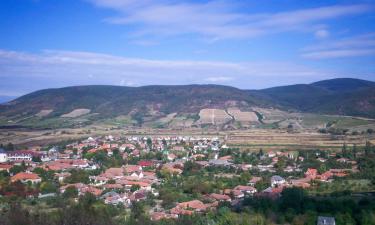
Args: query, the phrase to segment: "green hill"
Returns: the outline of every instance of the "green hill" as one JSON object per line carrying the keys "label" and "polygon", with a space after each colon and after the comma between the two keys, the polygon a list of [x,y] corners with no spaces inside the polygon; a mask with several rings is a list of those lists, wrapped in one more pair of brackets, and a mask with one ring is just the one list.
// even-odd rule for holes
{"label": "green hill", "polygon": [[301,84],[277,87],[260,90],[242,90],[228,86],[212,85],[197,85],[163,86],[159,85],[138,87],[108,86],[101,85],[87,86],[78,86],[62,88],[41,90],[25,95],[5,104],[0,105],[0,123],[5,124],[8,120],[16,124],[22,121],[36,121],[47,120],[52,118],[79,117],[88,114],[91,120],[97,120],[116,117],[124,115],[138,119],[148,118],[155,119],[172,113],[185,114],[196,118],[200,110],[206,108],[215,108],[226,109],[230,107],[237,107],[248,111],[253,107],[271,107],[287,110],[316,113],[359,116],[375,118],[375,82],[346,78],[321,81],[310,84]]}

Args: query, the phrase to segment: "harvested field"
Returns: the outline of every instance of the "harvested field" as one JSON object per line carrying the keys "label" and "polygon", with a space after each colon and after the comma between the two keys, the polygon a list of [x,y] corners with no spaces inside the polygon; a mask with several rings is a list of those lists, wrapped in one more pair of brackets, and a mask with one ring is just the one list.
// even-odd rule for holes
{"label": "harvested field", "polygon": [[178,113],[172,113],[170,114],[166,115],[168,116],[163,117],[158,120],[157,121],[157,122],[166,124],[167,123],[171,122],[173,119],[177,114]]}
{"label": "harvested field", "polygon": [[283,111],[276,109],[270,109],[254,107],[253,110],[260,113],[263,117],[263,122],[268,124],[277,122],[290,118],[294,118],[299,117],[298,113],[291,113],[284,111]]}
{"label": "harvested field", "polygon": [[227,110],[229,114],[233,116],[235,120],[240,122],[243,123],[256,123],[258,122],[258,118],[255,112],[246,112],[239,110],[241,109],[235,108],[230,108]]}
{"label": "harvested field", "polygon": [[54,111],[51,109],[47,110],[42,110],[35,115],[39,117],[44,117],[48,115],[52,112]]}
{"label": "harvested field", "polygon": [[225,112],[224,110],[220,109],[202,109],[199,114],[200,119],[198,121],[199,124],[211,124],[215,125],[218,124],[224,124],[232,120],[232,117]]}
{"label": "harvested field", "polygon": [[231,132],[227,137],[227,142],[229,146],[234,146],[242,148],[247,149],[259,150],[259,148],[268,149],[281,149],[285,148],[292,149],[326,148],[329,149],[341,149],[344,143],[350,146],[354,144],[358,146],[363,146],[366,141],[366,137],[359,135],[352,136],[348,135],[333,136],[328,134],[322,134],[314,132],[289,133],[284,131],[278,130],[251,130],[253,131],[239,132]]}
{"label": "harvested field", "polygon": [[91,110],[89,109],[76,109],[74,110],[69,113],[61,115],[61,117],[66,118],[74,118],[90,113]]}
{"label": "harvested field", "polygon": [[187,128],[191,127],[194,123],[194,121],[193,119],[189,119],[185,117],[179,116],[175,117],[174,117],[172,121],[169,123],[169,127],[172,128]]}

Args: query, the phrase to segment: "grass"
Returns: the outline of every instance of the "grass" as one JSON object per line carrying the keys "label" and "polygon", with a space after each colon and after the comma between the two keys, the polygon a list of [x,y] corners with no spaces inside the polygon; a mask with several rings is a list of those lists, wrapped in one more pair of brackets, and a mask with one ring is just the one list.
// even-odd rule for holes
{"label": "grass", "polygon": [[364,179],[352,179],[350,180],[336,180],[330,183],[322,183],[317,187],[308,191],[312,194],[329,194],[335,192],[349,191],[356,192],[365,192],[374,191],[374,186],[372,185],[370,180]]}
{"label": "grass", "polygon": [[361,119],[349,117],[339,116],[319,115],[317,114],[304,114],[302,117],[303,120],[302,123],[305,127],[314,127],[318,125],[324,125],[324,126],[329,122],[335,122],[333,127],[340,128],[351,128],[359,126],[367,125],[371,124],[375,125],[375,122]]}

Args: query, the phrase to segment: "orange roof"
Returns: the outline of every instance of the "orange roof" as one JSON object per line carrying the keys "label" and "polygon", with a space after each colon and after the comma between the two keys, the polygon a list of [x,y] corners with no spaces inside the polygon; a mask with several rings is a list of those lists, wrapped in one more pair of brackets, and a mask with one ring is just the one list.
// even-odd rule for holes
{"label": "orange roof", "polygon": [[11,181],[13,182],[17,181],[21,180],[19,181],[32,180],[37,180],[41,179],[37,174],[33,173],[32,173],[21,172],[11,177]]}
{"label": "orange roof", "polygon": [[220,194],[213,193],[209,195],[211,196],[210,197],[215,199],[218,200],[230,200],[230,197],[228,195]]}
{"label": "orange roof", "polygon": [[0,164],[0,171],[3,170],[8,170],[13,167],[13,165],[7,164]]}
{"label": "orange roof", "polygon": [[205,210],[207,208],[206,205],[202,202],[198,200],[193,200],[191,201],[179,203],[178,202],[177,207],[184,209],[191,208],[197,210]]}

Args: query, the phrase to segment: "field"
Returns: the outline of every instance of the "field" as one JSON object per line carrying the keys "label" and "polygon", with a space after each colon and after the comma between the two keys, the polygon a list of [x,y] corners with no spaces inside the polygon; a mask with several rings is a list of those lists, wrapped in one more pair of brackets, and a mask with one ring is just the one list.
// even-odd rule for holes
{"label": "field", "polygon": [[52,110],[41,110],[40,112],[35,115],[39,117],[44,117],[48,115],[52,112],[54,111]]}
{"label": "field", "polygon": [[290,133],[280,130],[274,130],[259,129],[255,130],[252,130],[227,133],[227,145],[234,147],[238,147],[242,149],[253,150],[258,150],[261,148],[265,150],[284,149],[310,149],[319,148],[336,150],[341,149],[344,143],[348,145],[349,147],[353,145],[362,146],[365,144],[366,140],[371,140],[375,137],[364,135],[338,135],[322,134],[315,132],[306,132]]}
{"label": "field", "polygon": [[214,124],[212,125],[224,124],[232,120],[232,118],[225,110],[219,109],[202,109],[199,113],[200,118],[198,122],[198,123],[203,124]]}
{"label": "field", "polygon": [[61,115],[61,117],[74,118],[90,113],[91,110],[89,109],[74,109],[74,110],[66,114]]}
{"label": "field", "polygon": [[258,118],[258,117],[255,112],[251,112],[241,111],[240,109],[234,108],[230,108],[226,111],[228,111],[228,114],[234,117],[235,121],[239,122],[242,125],[248,125],[253,123],[257,124],[259,123]]}

